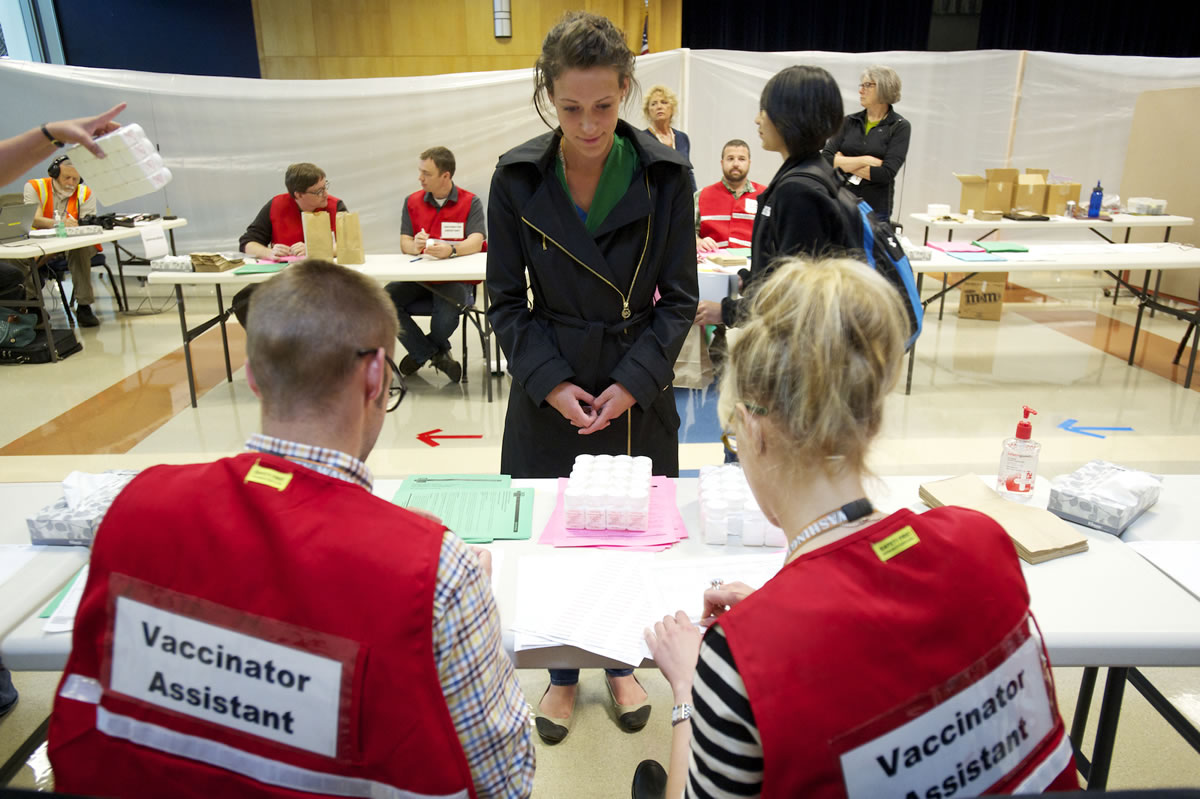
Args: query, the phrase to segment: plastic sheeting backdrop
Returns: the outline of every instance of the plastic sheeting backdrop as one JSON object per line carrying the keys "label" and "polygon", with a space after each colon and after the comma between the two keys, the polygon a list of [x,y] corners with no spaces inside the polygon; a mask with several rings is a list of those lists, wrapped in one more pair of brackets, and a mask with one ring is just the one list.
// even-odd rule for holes
{"label": "plastic sheeting backdrop", "polygon": [[[289,163],[311,160],[327,171],[334,193],[360,214],[368,252],[398,252],[401,199],[415,189],[418,154],[431,145],[449,146],[458,160],[455,182],[487,199],[492,171],[499,154],[546,129],[531,107],[531,70],[358,80],[288,81],[168,75],[35,64],[0,59],[0,139],[46,121],[100,111],[122,100],[130,105],[119,119],[142,124],[176,177],[163,194],[146,196],[115,207],[120,211],[163,211],[165,206],[190,220],[178,237],[182,250],[230,250],[264,201],[283,191],[282,174]],[[1012,166],[1046,168],[1087,185],[1101,178],[1110,192],[1119,188],[1136,96],[1143,91],[1200,85],[1200,60],[1027,53],[1020,76],[1021,52],[765,53],[679,50],[639,57],[636,74],[644,90],[659,83],[675,88],[682,100],[674,126],[688,132],[699,185],[719,179],[719,148],[728,139],[741,137],[753,145],[751,177],[765,184],[781,163],[778,155],[761,150],[753,121],[763,85],[778,69],[801,62],[827,67],[840,84],[848,113],[858,111],[857,86],[862,68],[878,62],[896,68],[904,84],[897,110],[913,124],[912,144],[897,195],[902,214],[923,210],[930,201],[956,205],[960,187],[951,174],[1004,166],[1012,130]],[[645,127],[637,97],[623,114],[637,127]],[[42,166],[27,177],[44,175]]]}

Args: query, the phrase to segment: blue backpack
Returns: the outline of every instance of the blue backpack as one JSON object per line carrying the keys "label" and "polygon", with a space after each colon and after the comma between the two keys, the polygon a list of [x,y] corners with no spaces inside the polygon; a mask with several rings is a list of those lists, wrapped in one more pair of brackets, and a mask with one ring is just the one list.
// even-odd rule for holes
{"label": "blue backpack", "polygon": [[853,249],[861,249],[868,264],[887,279],[899,292],[909,319],[909,335],[904,351],[910,350],[921,333],[924,307],[921,302],[912,268],[891,224],[874,213],[869,204],[861,200],[842,184],[837,184],[837,178],[829,171],[814,165],[795,171],[794,176],[810,178],[823,186],[836,201],[844,214],[848,236],[847,246]]}

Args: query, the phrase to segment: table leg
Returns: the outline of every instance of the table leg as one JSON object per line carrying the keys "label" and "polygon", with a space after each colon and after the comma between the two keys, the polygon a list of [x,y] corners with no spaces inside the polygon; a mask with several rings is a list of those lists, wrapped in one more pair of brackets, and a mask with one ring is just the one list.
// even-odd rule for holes
{"label": "table leg", "polygon": [[1196,324],[1193,333],[1192,351],[1189,359],[1189,363],[1185,378],[1184,388],[1189,389],[1192,380],[1198,347],[1200,347],[1200,324]]}
{"label": "table leg", "polygon": [[1098,667],[1088,667],[1084,668],[1071,728],[1069,734],[1077,749],[1081,744],[1085,732],[1098,673]]}
{"label": "table leg", "polygon": [[216,293],[218,316],[222,339],[225,364],[228,382],[232,383],[232,376],[230,356],[228,345],[228,340],[226,328],[226,316],[223,301],[221,286],[215,284]]}
{"label": "table leg", "polygon": [[[493,400],[493,386],[494,374],[491,363],[490,344],[493,333],[488,316],[488,310],[490,306],[490,299],[485,280],[480,283],[480,289],[483,294],[483,324],[485,333],[484,340],[484,350],[483,355],[485,363],[485,378],[487,385],[487,397],[490,404]],[[497,356],[497,370],[499,366],[499,360]]]}
{"label": "table leg", "polygon": [[1104,792],[1109,775],[1128,667],[1109,667],[1098,723],[1096,738],[1087,786],[1089,792]]}
{"label": "table leg", "polygon": [[185,356],[185,360],[191,404],[192,408],[197,408],[197,400],[192,361],[190,350],[190,340],[186,322],[184,296],[181,284],[176,284],[175,289]]}
{"label": "table leg", "polygon": [[[121,257],[121,249],[119,243],[115,241],[112,244],[117,263],[120,286],[119,290],[124,299],[126,310],[130,308],[128,297],[128,293],[123,270],[124,263]],[[114,288],[114,291],[118,290]]]}
{"label": "table leg", "polygon": [[1145,308],[1146,307],[1144,303],[1139,302],[1138,310],[1134,329],[1132,339],[1130,352],[1128,360],[1128,365],[1133,365],[1135,354],[1137,341],[1140,333],[1140,328]]}
{"label": "table leg", "polygon": [[923,246],[927,246],[928,242],[929,226],[927,225],[924,230]]}

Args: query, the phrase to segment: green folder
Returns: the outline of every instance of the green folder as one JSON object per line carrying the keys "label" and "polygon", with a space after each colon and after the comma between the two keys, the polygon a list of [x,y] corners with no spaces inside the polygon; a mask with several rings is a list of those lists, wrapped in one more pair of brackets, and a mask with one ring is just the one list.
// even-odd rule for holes
{"label": "green folder", "polygon": [[1028,248],[1022,245],[1016,243],[1000,241],[996,242],[986,241],[973,241],[972,244],[980,247],[990,253],[995,253],[1010,252],[1021,253],[1028,252]]}
{"label": "green folder", "polygon": [[393,502],[402,507],[423,511],[439,518],[446,527],[468,543],[487,543],[497,539],[522,540],[531,538],[534,488],[513,489],[509,486],[499,487],[481,487],[466,485],[459,481],[450,481],[442,487],[414,487],[407,479],[393,497]]}
{"label": "green folder", "polygon": [[247,264],[234,270],[234,274],[241,275],[266,274],[277,273],[289,264],[285,263],[261,263]]}

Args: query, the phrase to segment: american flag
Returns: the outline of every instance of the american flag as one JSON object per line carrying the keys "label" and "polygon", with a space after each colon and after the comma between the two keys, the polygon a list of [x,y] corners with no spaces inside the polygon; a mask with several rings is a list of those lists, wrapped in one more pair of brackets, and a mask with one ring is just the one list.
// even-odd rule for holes
{"label": "american flag", "polygon": [[648,0],[645,0],[645,8],[641,47],[640,52],[641,55],[649,54],[650,51],[648,33]]}

